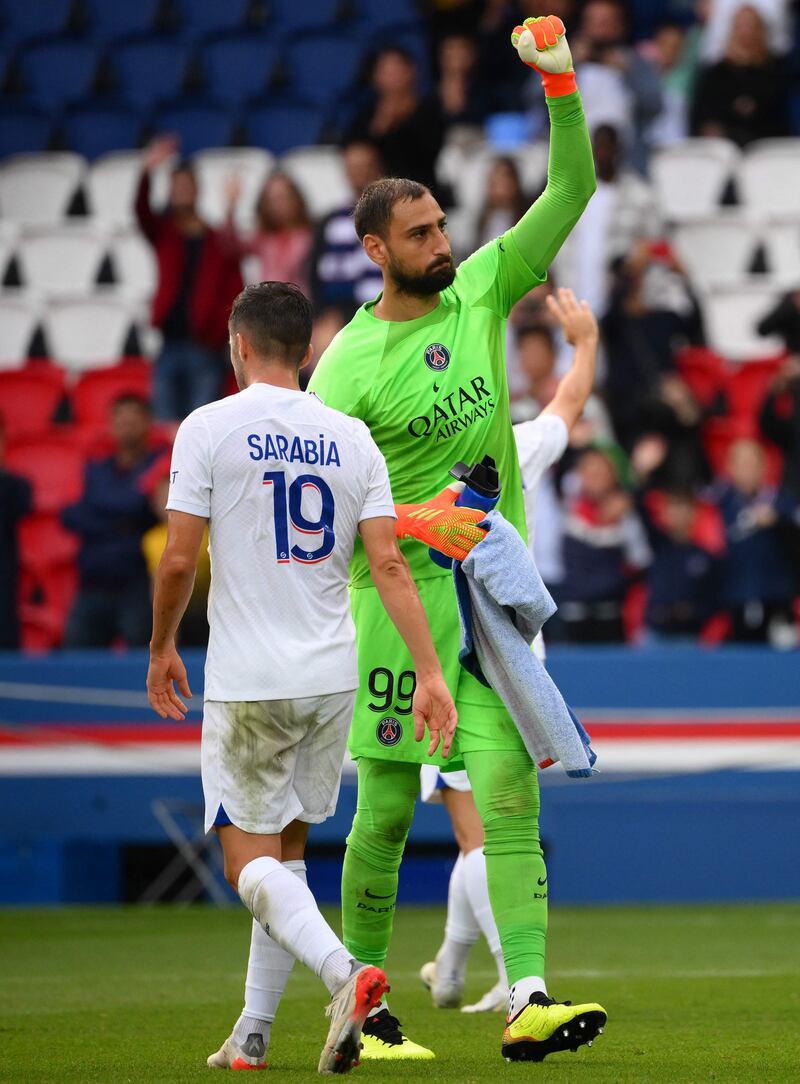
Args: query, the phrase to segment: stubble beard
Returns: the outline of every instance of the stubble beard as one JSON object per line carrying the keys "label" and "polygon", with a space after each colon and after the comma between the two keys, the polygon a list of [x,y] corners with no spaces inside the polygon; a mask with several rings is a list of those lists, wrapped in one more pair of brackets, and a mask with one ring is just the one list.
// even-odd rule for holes
{"label": "stubble beard", "polygon": [[420,274],[410,275],[395,263],[390,263],[387,268],[390,279],[398,292],[417,298],[428,298],[451,286],[455,278],[456,270],[451,256],[450,261],[447,266],[434,271],[430,271]]}

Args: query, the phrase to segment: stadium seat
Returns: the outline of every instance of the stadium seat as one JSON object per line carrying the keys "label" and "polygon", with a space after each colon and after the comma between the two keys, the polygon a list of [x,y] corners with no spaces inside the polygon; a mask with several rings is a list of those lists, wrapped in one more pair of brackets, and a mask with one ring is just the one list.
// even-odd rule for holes
{"label": "stadium seat", "polygon": [[230,110],[225,107],[188,98],[164,106],[157,115],[156,126],[161,131],[173,133],[179,138],[181,153],[186,156],[190,156],[208,148],[228,145],[233,135],[234,127],[234,119]]}
{"label": "stadium seat", "polygon": [[738,172],[740,195],[746,208],[758,216],[769,219],[794,217],[800,219],[800,138],[759,141],[750,145],[746,150]]}
{"label": "stadium seat", "polygon": [[93,291],[104,256],[108,249],[108,239],[83,225],[40,228],[27,232],[19,241],[18,260],[24,285],[31,290],[49,297],[85,295]]}
{"label": "stadium seat", "polygon": [[251,106],[246,112],[247,143],[266,148],[276,155],[280,155],[294,148],[309,145],[318,142],[322,133],[324,121],[324,114],[322,110],[311,106],[292,104],[276,105],[268,104]]}
{"label": "stadium seat", "polygon": [[[449,151],[447,156],[440,156],[441,171],[437,162],[437,173],[444,182],[453,185],[458,206],[468,208],[474,213],[479,210],[485,198],[486,184],[492,164],[499,156],[494,147],[485,144],[464,152],[460,149]],[[516,162],[524,191],[532,192],[543,186],[547,171],[547,148],[543,145],[532,145],[509,152],[504,156],[510,157]]]}
{"label": "stadium seat", "polygon": [[720,477],[728,477],[727,463],[730,447],[737,440],[745,438],[758,441],[764,450],[766,459],[766,478],[769,485],[776,485],[780,478],[782,461],[780,452],[773,444],[760,438],[757,422],[755,418],[736,417],[710,418],[703,427],[703,442],[708,460],[714,474]]}
{"label": "stadium seat", "polygon": [[374,29],[383,29],[390,26],[419,24],[420,20],[419,9],[413,0],[394,0],[390,5],[383,0],[354,0],[352,7],[357,18],[364,24]]}
{"label": "stadium seat", "polygon": [[57,111],[67,104],[85,97],[92,88],[99,57],[94,46],[82,40],[56,39],[34,43],[25,49],[18,61],[24,83],[26,98],[33,104],[52,111]]}
{"label": "stadium seat", "polygon": [[47,35],[57,34],[67,29],[69,20],[74,4],[74,0],[27,0],[23,3],[7,0],[2,6],[2,23],[3,37],[10,43],[17,44]]}
{"label": "stadium seat", "polygon": [[707,337],[710,347],[724,357],[732,361],[757,359],[776,355],[782,348],[781,340],[773,336],[760,336],[756,330],[756,325],[777,302],[779,294],[773,287],[752,283],[744,287],[719,287],[704,294],[703,305]]}
{"label": "stadium seat", "polygon": [[251,6],[251,0],[225,0],[224,4],[218,0],[177,0],[177,10],[181,23],[182,35],[196,39],[229,31],[236,31],[245,27],[249,10]]}
{"label": "stadium seat", "polygon": [[155,292],[157,281],[157,266],[153,248],[138,231],[133,230],[115,235],[112,240],[110,252],[112,260],[117,291],[125,296],[149,301]]}
{"label": "stadium seat", "polygon": [[188,57],[188,51],[186,45],[171,38],[159,36],[121,43],[112,49],[109,54],[117,94],[126,103],[141,109],[148,109],[179,94],[183,87]]}
{"label": "stadium seat", "polygon": [[72,562],[77,557],[78,543],[77,536],[63,527],[57,514],[33,513],[20,521],[18,540],[24,569],[36,573]]}
{"label": "stadium seat", "polygon": [[725,381],[725,390],[729,414],[736,418],[756,419],[768,390],[784,363],[785,355],[781,354],[776,356],[752,361],[745,361],[726,370]]}
{"label": "stadium seat", "polygon": [[773,222],[764,227],[762,237],[770,279],[775,285],[789,289],[797,288],[800,284],[800,223],[796,219],[786,222]]}
{"label": "stadium seat", "polygon": [[78,445],[73,439],[63,436],[49,436],[10,443],[7,451],[6,462],[8,469],[28,479],[33,487],[33,507],[36,512],[54,514],[80,497],[82,490],[84,457]]}
{"label": "stadium seat", "polygon": [[21,154],[0,165],[0,216],[23,225],[57,225],[64,219],[71,200],[82,181],[85,171],[85,163],[80,156],[69,153]]}
{"label": "stadium seat", "polygon": [[290,176],[302,191],[312,217],[317,218],[352,203],[354,195],[345,174],[340,150],[333,146],[317,146],[297,149],[286,154],[280,161],[280,168]]}
{"label": "stadium seat", "polygon": [[737,216],[722,216],[714,219],[683,224],[676,227],[672,235],[672,243],[692,282],[699,288],[721,284],[740,284],[747,279],[750,266],[759,240],[754,228]]}
{"label": "stadium seat", "polygon": [[[286,65],[290,94],[299,101],[314,103],[329,108],[343,92],[349,89],[355,81],[365,52],[363,42],[356,38],[329,34],[315,34],[307,33],[289,45],[286,51]],[[307,137],[302,141],[307,144],[315,141]],[[309,57],[313,57],[313,64],[308,64]]]}
{"label": "stadium seat", "polygon": [[115,400],[123,394],[132,393],[150,398],[152,378],[152,369],[149,363],[142,359],[125,361],[117,365],[83,374],[75,385],[70,398],[77,426],[107,428],[111,407]]}
{"label": "stadium seat", "polygon": [[663,217],[671,222],[711,217],[718,207],[726,186],[740,159],[740,151],[731,141],[707,137],[687,140],[661,150],[652,156],[650,170]]}
{"label": "stadium seat", "polygon": [[[273,21],[270,26],[271,31],[284,37],[289,42],[289,37],[299,31],[315,30],[333,26],[337,23],[342,5],[340,0],[316,0],[311,4],[298,3],[294,0],[272,0],[270,8]],[[317,71],[317,62],[315,58],[310,70]]]}
{"label": "stadium seat", "polygon": [[120,299],[97,298],[83,301],[75,300],[54,302],[48,308],[43,320],[50,356],[70,370],[81,371],[103,367],[122,356],[127,338],[134,320],[131,307]]}
{"label": "stadium seat", "polygon": [[29,300],[4,298],[0,299],[0,327],[3,331],[0,335],[0,370],[14,370],[25,367],[34,332],[39,322],[39,315],[37,306]]}
{"label": "stadium seat", "polygon": [[128,227],[134,222],[134,200],[142,168],[140,152],[123,151],[109,154],[92,163],[86,178],[88,209],[94,220],[112,227]]}
{"label": "stadium seat", "polygon": [[97,101],[92,101],[74,106],[68,110],[62,121],[61,128],[63,139],[68,148],[91,160],[116,150],[137,147],[142,129],[142,120],[137,112],[125,106]]}
{"label": "stadium seat", "polygon": [[251,228],[254,222],[256,202],[265,180],[274,167],[276,159],[264,149],[253,147],[231,148],[213,148],[199,152],[192,160],[199,186],[198,206],[201,214],[209,223],[222,224],[226,214],[225,191],[226,181],[236,173],[242,185],[242,193],[236,209],[236,221],[241,228]]}
{"label": "stadium seat", "polygon": [[6,438],[10,441],[48,433],[57,409],[65,394],[65,381],[63,371],[54,366],[44,365],[33,365],[14,371],[0,371],[0,413]]}
{"label": "stadium seat", "polygon": [[687,346],[675,353],[675,360],[680,376],[688,386],[700,405],[705,409],[711,408],[719,393],[723,390],[725,378],[724,361],[722,357],[705,347],[695,346]]}
{"label": "stadium seat", "polygon": [[22,647],[27,652],[46,652],[61,646],[65,624],[78,589],[78,576],[75,561],[47,567],[34,575],[23,568],[20,613],[22,628]]}
{"label": "stadium seat", "polygon": [[145,34],[156,29],[157,17],[162,6],[162,0],[137,0],[133,3],[110,3],[106,0],[83,0],[84,13],[86,17],[86,31],[93,39],[104,43],[138,34]]}
{"label": "stadium seat", "polygon": [[46,151],[49,145],[52,131],[52,120],[48,114],[28,105],[14,101],[6,100],[0,104],[0,159],[18,153]]}
{"label": "stadium seat", "polygon": [[204,47],[202,54],[202,68],[208,96],[216,101],[234,106],[241,106],[246,100],[259,96],[267,90],[278,59],[278,49],[276,40],[250,34],[242,34],[213,40]]}

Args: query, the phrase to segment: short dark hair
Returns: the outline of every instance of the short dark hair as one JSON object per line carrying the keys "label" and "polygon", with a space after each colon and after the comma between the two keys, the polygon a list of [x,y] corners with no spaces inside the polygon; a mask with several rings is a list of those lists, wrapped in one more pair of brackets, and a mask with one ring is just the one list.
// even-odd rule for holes
{"label": "short dark hair", "polygon": [[516,336],[518,345],[527,337],[538,338],[544,341],[551,350],[555,350],[555,340],[553,332],[550,328],[542,324],[523,324],[518,330]]}
{"label": "short dark hair", "polygon": [[145,396],[137,392],[131,391],[121,393],[115,397],[112,403],[112,410],[122,407],[131,406],[135,406],[148,416],[152,414],[152,405],[149,399]]}
{"label": "short dark hair", "polygon": [[394,205],[401,200],[416,200],[431,192],[427,186],[407,178],[385,177],[370,183],[365,189],[354,208],[354,221],[356,232],[360,241],[368,234],[375,234],[384,238],[392,216]]}
{"label": "short dark hair", "polygon": [[244,288],[234,300],[229,321],[230,332],[246,331],[256,353],[264,359],[277,360],[291,367],[298,367],[310,345],[312,326],[312,308],[310,302],[299,288],[292,283],[277,281],[264,281]]}

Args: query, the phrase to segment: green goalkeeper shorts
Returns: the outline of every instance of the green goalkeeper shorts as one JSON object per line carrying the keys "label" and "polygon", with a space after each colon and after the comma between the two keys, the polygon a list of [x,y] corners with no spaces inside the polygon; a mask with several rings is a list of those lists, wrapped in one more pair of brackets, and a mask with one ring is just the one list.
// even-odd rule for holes
{"label": "green goalkeeper shorts", "polygon": [[445,760],[438,754],[427,757],[428,740],[415,742],[412,710],[415,676],[410,654],[383,607],[373,586],[351,589],[351,599],[358,649],[359,683],[349,741],[351,755],[423,764],[431,763],[454,770],[462,768],[461,753],[488,749],[505,750],[525,749],[518,730],[498,696],[462,668],[459,662],[460,624],[452,576],[444,575],[421,580],[417,584],[446,681],[457,706],[459,717],[456,735],[449,758]]}

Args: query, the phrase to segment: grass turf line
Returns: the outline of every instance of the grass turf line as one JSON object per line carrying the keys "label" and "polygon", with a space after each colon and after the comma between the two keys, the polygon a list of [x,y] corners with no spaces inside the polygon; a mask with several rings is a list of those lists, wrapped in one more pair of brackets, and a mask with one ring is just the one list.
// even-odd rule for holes
{"label": "grass turf line", "polygon": [[[800,907],[784,905],[553,909],[549,941],[549,986],[555,997],[602,1001],[609,1013],[609,1027],[590,1050],[552,1055],[541,1065],[507,1065],[499,1055],[502,1015],[466,1016],[451,1010],[434,1010],[416,975],[419,966],[434,955],[441,936],[444,910],[405,908],[398,913],[388,972],[394,988],[389,1001],[410,1037],[435,1049],[437,1062],[361,1063],[354,1081],[451,1081],[463,1084],[534,1077],[579,1084],[699,1084],[708,1080],[724,1084],[794,1084],[800,1076]],[[245,909],[162,908],[78,908],[0,911],[0,1082],[170,1082],[210,1080],[204,1059],[222,1043],[240,1010],[250,925]],[[324,986],[298,964],[273,1029],[269,1073],[280,1082],[312,1081],[326,1031]],[[474,1000],[496,980],[491,959],[482,943],[471,955],[465,999]]]}

